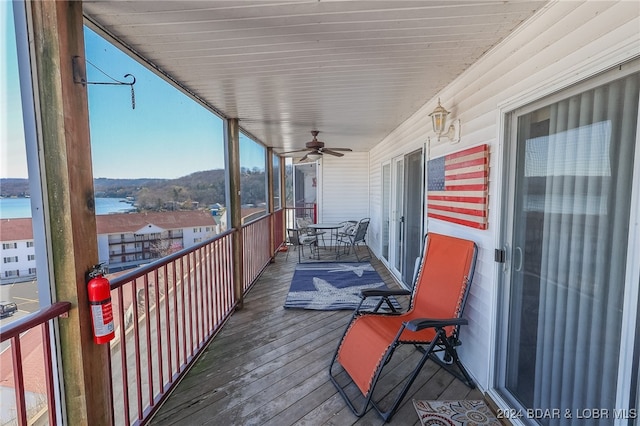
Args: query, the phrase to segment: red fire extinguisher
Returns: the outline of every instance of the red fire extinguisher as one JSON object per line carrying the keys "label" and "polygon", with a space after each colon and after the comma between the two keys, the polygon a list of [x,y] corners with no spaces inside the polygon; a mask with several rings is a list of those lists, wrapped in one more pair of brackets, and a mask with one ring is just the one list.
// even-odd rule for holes
{"label": "red fire extinguisher", "polygon": [[94,342],[97,344],[107,343],[115,337],[113,312],[111,300],[110,282],[104,276],[103,264],[99,264],[94,266],[89,274],[88,291],[88,297],[90,302],[93,330]]}

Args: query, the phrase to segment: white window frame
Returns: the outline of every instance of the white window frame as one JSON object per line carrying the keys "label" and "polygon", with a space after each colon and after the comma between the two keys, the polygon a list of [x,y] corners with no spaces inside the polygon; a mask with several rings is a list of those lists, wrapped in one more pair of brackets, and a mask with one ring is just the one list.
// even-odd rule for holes
{"label": "white window frame", "polygon": [[[46,225],[48,212],[47,200],[44,196],[44,173],[40,165],[40,156],[43,151],[41,135],[37,131],[43,127],[38,124],[36,105],[39,101],[39,94],[33,91],[33,81],[36,77],[32,69],[34,61],[30,50],[33,46],[28,43],[34,38],[31,30],[32,18],[25,2],[12,2],[15,29],[23,119],[25,143],[27,157],[33,234],[33,246],[36,258],[37,281],[39,306],[44,307],[52,305],[54,291],[53,280],[54,274],[51,253],[51,241],[48,236],[51,231]],[[57,321],[53,320],[55,331],[51,333],[50,340],[52,348],[52,363],[57,373],[53,373],[54,387],[58,424],[62,426],[66,421],[66,416],[61,389],[61,375],[58,369],[60,362],[60,348],[57,330]]]}

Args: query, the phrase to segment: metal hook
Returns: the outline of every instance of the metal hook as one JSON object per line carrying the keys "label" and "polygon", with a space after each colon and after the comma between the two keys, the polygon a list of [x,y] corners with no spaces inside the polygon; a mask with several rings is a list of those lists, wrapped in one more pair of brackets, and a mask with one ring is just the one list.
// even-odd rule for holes
{"label": "metal hook", "polygon": [[90,82],[86,80],[86,70],[80,56],[74,56],[72,60],[74,83],[85,86],[89,84],[94,85],[127,85],[131,87],[131,99],[132,109],[135,109],[135,97],[134,86],[136,82],[135,76],[129,73],[124,75],[124,79],[130,77],[134,80],[130,82],[121,81],[117,80],[105,73],[90,62],[88,63],[113,80],[113,82]]}
{"label": "metal hook", "polygon": [[132,86],[136,83],[136,79],[134,75],[130,74],[125,74],[124,77],[125,78],[131,77],[134,80],[130,83],[123,82],[123,84],[127,84]]}

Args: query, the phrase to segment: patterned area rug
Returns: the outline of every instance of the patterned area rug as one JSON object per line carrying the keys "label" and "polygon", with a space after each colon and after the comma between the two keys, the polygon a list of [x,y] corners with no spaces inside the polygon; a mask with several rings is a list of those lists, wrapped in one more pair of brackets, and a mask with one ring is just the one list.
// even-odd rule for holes
{"label": "patterned area rug", "polygon": [[485,403],[480,400],[427,401],[413,400],[414,405],[423,426],[457,426],[461,425],[468,426],[501,426],[501,424]]}
{"label": "patterned area rug", "polygon": [[[359,291],[367,289],[389,289],[370,263],[366,262],[357,263],[353,262],[332,262],[330,263],[306,263],[297,265],[285,303],[284,308],[293,308],[317,310],[352,310],[356,308],[361,300]],[[362,307],[373,309],[379,301],[378,297],[366,299]],[[397,310],[401,307],[394,298],[392,302]]]}

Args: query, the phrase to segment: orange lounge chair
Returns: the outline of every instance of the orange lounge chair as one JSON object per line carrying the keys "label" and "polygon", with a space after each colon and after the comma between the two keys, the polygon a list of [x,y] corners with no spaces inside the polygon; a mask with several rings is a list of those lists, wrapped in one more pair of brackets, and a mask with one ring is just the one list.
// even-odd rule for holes
{"label": "orange lounge chair", "polygon": [[[365,413],[370,402],[386,422],[390,420],[426,361],[431,358],[472,388],[475,384],[459,360],[456,349],[459,344],[459,325],[467,325],[467,320],[461,317],[469,285],[472,280],[477,252],[476,244],[470,241],[429,232],[425,240],[423,256],[416,280],[409,310],[402,314],[355,311],[353,316],[339,344],[329,368],[330,378],[352,411],[359,417]],[[383,409],[371,397],[384,367],[390,360],[399,344],[414,344],[423,354],[417,365],[404,381],[404,385],[389,409]],[[362,292],[363,301],[366,297],[382,297],[381,301],[393,295],[411,295],[407,290],[367,290]],[[355,384],[362,394],[364,401],[358,410],[344,389],[351,383]],[[338,383],[337,376],[345,370],[351,381],[342,385]],[[437,356],[437,352],[444,352],[444,362]],[[334,372],[336,361],[342,368],[336,367]],[[357,396],[352,399],[363,399]]]}

